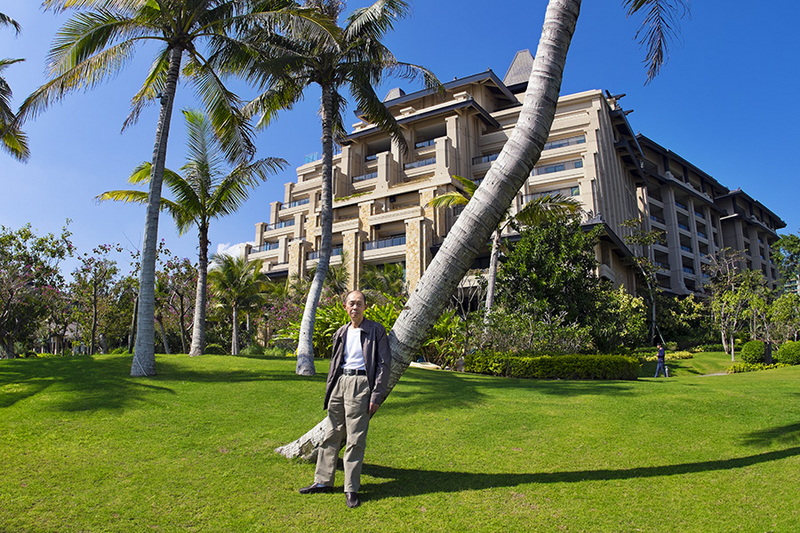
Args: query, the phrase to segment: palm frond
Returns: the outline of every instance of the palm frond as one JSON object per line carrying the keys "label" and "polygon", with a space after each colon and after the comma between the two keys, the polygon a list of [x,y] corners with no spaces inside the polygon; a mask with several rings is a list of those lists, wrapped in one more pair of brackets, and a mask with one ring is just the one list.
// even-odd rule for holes
{"label": "palm frond", "polygon": [[647,9],[640,28],[637,32],[635,37],[640,44],[646,48],[647,82],[655,78],[668,58],[668,49],[670,41],[676,38],[677,34],[678,19],[684,17],[689,13],[687,0],[623,0],[623,5],[626,9],[629,17],[642,10]]}
{"label": "palm frond", "polygon": [[545,195],[537,197],[526,203],[524,207],[515,215],[514,219],[521,224],[530,226],[558,221],[568,217],[576,216],[580,211],[580,203],[575,199],[558,194],[552,195]]}
{"label": "palm frond", "polygon": [[21,31],[21,27],[18,22],[6,15],[0,12],[0,26],[8,25],[14,28],[16,34],[19,34]]}
{"label": "palm frond", "polygon": [[355,10],[348,18],[344,31],[344,37],[347,42],[360,38],[379,40],[394,27],[394,23],[408,14],[410,9],[408,2],[401,0],[379,0],[372,5]]}

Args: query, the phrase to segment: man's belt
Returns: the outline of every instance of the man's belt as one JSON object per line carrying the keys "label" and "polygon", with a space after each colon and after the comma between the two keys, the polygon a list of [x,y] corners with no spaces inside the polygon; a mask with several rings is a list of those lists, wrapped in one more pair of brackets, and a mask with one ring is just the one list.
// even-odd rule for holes
{"label": "man's belt", "polygon": [[344,375],[352,376],[355,375],[367,376],[366,370],[344,369],[342,369],[343,376]]}

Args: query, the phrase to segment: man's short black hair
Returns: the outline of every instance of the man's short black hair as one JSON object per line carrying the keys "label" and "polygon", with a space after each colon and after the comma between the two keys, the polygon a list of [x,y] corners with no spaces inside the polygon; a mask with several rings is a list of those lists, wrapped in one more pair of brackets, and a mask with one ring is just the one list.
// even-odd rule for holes
{"label": "man's short black hair", "polygon": [[358,289],[355,289],[348,292],[344,295],[342,299],[345,304],[349,295],[356,292],[359,293],[362,297],[364,301],[365,306],[366,308],[367,302],[367,298],[365,294],[365,293]]}

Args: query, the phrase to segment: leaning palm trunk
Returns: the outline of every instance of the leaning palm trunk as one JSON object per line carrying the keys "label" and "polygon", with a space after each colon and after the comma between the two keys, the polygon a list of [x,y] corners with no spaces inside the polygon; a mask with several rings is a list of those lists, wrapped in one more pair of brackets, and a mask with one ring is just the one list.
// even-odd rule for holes
{"label": "leaning palm trunk", "polygon": [[[473,197],[461,214],[418,284],[403,311],[393,326],[389,339],[393,359],[388,387],[390,392],[411,362],[416,352],[481,249],[498,225],[539,158],[554,118],[567,53],[580,9],[581,0],[550,0],[547,10],[540,40],[519,120],[510,138]],[[275,450],[288,457],[312,457],[327,423],[325,419],[299,439]]]}
{"label": "leaning palm trunk", "polygon": [[298,342],[296,374],[309,376],[315,374],[314,359],[313,336],[316,312],[320,299],[324,282],[329,268],[332,244],[332,175],[333,141],[332,131],[333,117],[333,88],[329,85],[322,85],[322,144],[323,152],[320,220],[321,230],[321,239],[318,262],[314,277],[307,297],[303,314]]}
{"label": "leaning palm trunk", "polygon": [[174,47],[170,54],[170,62],[165,89],[162,100],[154,147],[152,175],[148,196],[140,277],[140,299],[138,313],[136,342],[131,371],[131,376],[138,377],[156,375],[154,349],[155,329],[154,325],[155,307],[155,267],[157,252],[157,238],[159,214],[168,137],[175,94],[180,71],[182,48]]}
{"label": "leaning palm trunk", "polygon": [[199,250],[198,267],[197,272],[198,276],[196,289],[195,308],[192,335],[192,340],[189,355],[193,357],[203,355],[205,347],[205,327],[207,292],[208,262],[208,227],[201,227],[199,231]]}

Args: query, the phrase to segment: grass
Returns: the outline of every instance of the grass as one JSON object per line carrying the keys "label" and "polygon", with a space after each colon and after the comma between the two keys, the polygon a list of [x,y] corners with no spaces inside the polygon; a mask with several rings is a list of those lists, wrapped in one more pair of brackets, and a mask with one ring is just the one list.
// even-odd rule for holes
{"label": "grass", "polygon": [[272,449],[301,435],[321,418],[326,362],[317,362],[320,375],[307,379],[294,376],[294,360],[221,356],[159,356],[156,379],[129,378],[130,357],[109,356],[0,361],[0,532],[254,531],[386,531],[787,532],[800,531],[800,388],[800,367],[724,376],[704,376],[724,364],[717,354],[698,354],[695,359],[670,362],[675,377],[621,382],[535,381],[409,369],[373,422],[362,481],[362,508],[348,510],[341,494],[302,496],[296,490],[312,480],[313,465],[275,455]]}

